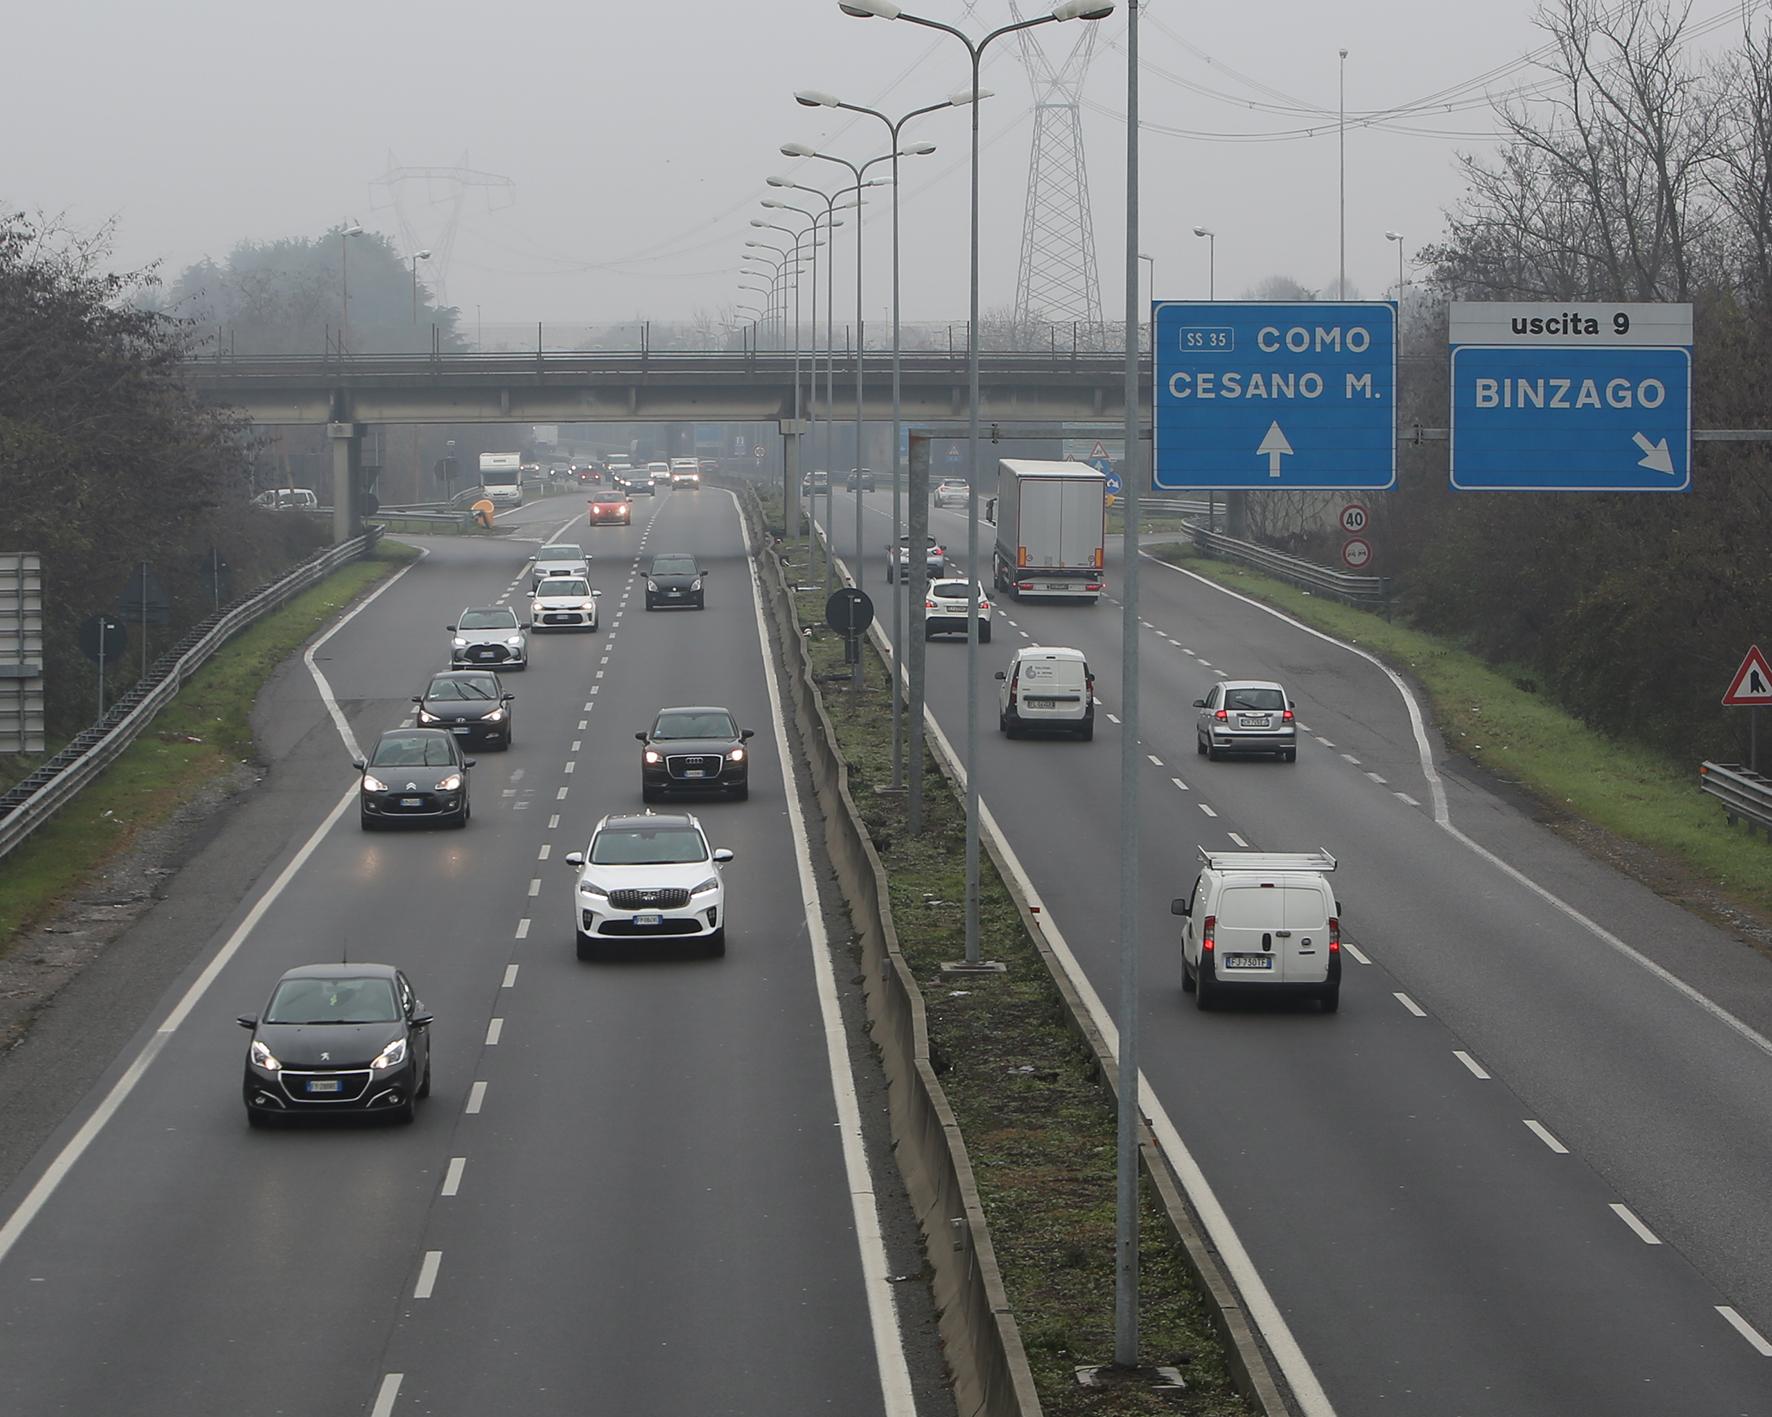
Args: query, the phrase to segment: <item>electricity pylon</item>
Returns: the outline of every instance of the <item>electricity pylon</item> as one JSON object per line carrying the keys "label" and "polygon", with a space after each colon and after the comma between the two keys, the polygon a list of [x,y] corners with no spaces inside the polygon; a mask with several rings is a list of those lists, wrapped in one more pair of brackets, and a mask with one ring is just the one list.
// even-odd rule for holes
{"label": "electricity pylon", "polygon": [[[489,212],[514,203],[515,182],[510,178],[466,167],[466,154],[457,166],[404,166],[390,150],[385,173],[371,182],[372,207],[377,210],[393,209],[406,255],[425,248],[431,251],[425,274],[440,306],[447,305],[447,278],[451,255],[466,195],[470,187],[484,190]],[[426,212],[417,206],[415,188],[422,185]]]}

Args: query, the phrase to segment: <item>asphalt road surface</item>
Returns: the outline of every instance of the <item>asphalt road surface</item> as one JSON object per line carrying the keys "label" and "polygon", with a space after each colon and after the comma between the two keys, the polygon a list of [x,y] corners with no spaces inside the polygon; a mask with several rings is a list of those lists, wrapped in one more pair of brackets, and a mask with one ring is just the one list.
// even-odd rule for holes
{"label": "asphalt road surface", "polygon": [[[1174,1123],[1273,1298],[1269,1337],[1294,1338],[1320,1413],[1457,1413],[1469,1417],[1768,1413],[1772,1400],[1772,963],[1542,829],[1430,736],[1427,769],[1400,688],[1373,662],[1199,579],[1146,560],[1141,580],[1140,1035],[1147,1103]],[[1116,1008],[1122,611],[1116,537],[1109,545],[1110,601],[1091,607],[998,599],[993,645],[980,647],[980,792],[1097,995]],[[1237,1006],[1202,1015],[1180,988],[1178,929],[1167,907],[1197,876],[1196,849],[1332,850],[1346,949],[1341,1012],[1325,1017],[1311,1003]],[[1100,698],[1094,743],[1001,737],[992,674],[1024,643],[1074,645],[1090,657]],[[1296,764],[1197,757],[1192,704],[1219,675],[1280,679],[1305,725]],[[929,643],[928,701],[942,730],[965,754],[965,638]],[[891,494],[866,496],[865,583],[890,628],[883,572]],[[932,511],[931,529],[961,564],[966,543],[964,512]],[[833,515],[839,551],[852,552],[855,505],[839,491]],[[992,527],[979,538],[987,586]]]}
{"label": "asphalt road surface", "polygon": [[[0,1412],[188,1416],[290,1413],[781,1414],[914,1412],[861,1142],[802,839],[790,810],[748,566],[731,497],[712,490],[639,501],[633,528],[564,528],[591,549],[604,626],[597,634],[534,637],[532,669],[513,676],[515,747],[478,753],[466,830],[360,833],[344,729],[365,745],[412,714],[409,699],[447,659],[448,626],[463,606],[520,600],[523,557],[584,505],[578,497],[545,502],[510,517],[531,542],[445,539],[312,652],[337,714],[304,670],[281,676],[282,704],[262,723],[283,795],[254,822],[279,845],[226,920],[62,1128],[0,1198]],[[641,809],[635,734],[662,704],[720,701],[754,729],[751,800],[698,809],[716,846],[730,847],[727,956],[581,964],[573,951],[571,852],[605,811]],[[257,1012],[282,969],[347,954],[404,966],[434,1016],[434,1092],[413,1126],[341,1125],[249,1131],[239,1094],[246,1037],[233,1016]],[[710,566],[706,612],[645,612],[636,556],[688,549]]]}

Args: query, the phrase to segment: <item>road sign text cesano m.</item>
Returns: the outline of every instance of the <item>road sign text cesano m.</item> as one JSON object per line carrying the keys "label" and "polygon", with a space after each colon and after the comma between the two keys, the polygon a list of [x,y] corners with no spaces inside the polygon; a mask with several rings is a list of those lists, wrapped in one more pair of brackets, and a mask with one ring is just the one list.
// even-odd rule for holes
{"label": "road sign text cesano m.", "polygon": [[1153,481],[1161,489],[1315,489],[1388,488],[1395,480],[1395,307],[1387,303],[1341,302],[1162,304],[1154,306]]}

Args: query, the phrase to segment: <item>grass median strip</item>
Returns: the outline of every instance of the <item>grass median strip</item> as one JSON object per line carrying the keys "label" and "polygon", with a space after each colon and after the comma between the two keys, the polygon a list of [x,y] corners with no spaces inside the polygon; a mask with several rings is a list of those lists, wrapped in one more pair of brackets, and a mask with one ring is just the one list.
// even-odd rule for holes
{"label": "grass median strip", "polygon": [[6,888],[0,892],[0,957],[12,951],[23,931],[148,830],[165,822],[211,782],[253,755],[250,714],[257,694],[276,667],[366,590],[414,558],[413,548],[385,541],[372,558],[348,564],[230,641],[207,662],[152,724],[107,770],[1,863]]}
{"label": "grass median strip", "polygon": [[[1601,734],[1533,690],[1529,677],[1495,665],[1440,638],[1306,592],[1234,564],[1203,557],[1185,543],[1153,546],[1150,554],[1276,608],[1307,624],[1366,650],[1417,680],[1426,690],[1435,720],[1448,749],[1466,756],[1544,802],[1553,812],[1582,818],[1623,839],[1666,856],[1762,917],[1772,916],[1772,880],[1766,843],[1727,826],[1719,803],[1697,790],[1695,764],[1674,761],[1648,748]],[[1677,884],[1651,882],[1665,894],[1678,895]]]}
{"label": "grass median strip", "polygon": [[[803,625],[815,626],[806,643],[850,773],[850,787],[886,869],[898,939],[926,1000],[930,1055],[964,1134],[1011,1307],[1023,1337],[1044,1412],[1053,1417],[1127,1417],[1156,1412],[1221,1417],[1252,1412],[1233,1386],[1208,1318],[1149,1185],[1142,1190],[1141,1363],[1179,1367],[1187,1390],[1159,1393],[1143,1383],[1083,1389],[1075,1369],[1112,1360],[1114,1340],[1115,1122],[1113,1103],[1082,1040],[1066,1025],[1063,1002],[1001,881],[986,861],[981,878],[981,953],[1008,966],[1002,974],[944,976],[941,964],[964,955],[964,816],[959,804],[932,769],[922,836],[908,834],[902,798],[874,791],[890,781],[890,703],[885,668],[870,648],[866,650],[866,688],[852,695],[840,640],[822,627],[823,587],[796,596]],[[789,568],[805,584],[815,580],[800,546]]]}

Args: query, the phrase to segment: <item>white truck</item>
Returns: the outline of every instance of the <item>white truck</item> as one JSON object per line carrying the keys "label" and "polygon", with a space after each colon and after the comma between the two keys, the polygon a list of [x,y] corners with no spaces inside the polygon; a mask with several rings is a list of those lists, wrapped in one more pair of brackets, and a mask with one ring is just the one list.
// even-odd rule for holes
{"label": "white truck", "polygon": [[997,494],[992,504],[996,535],[993,557],[994,585],[1018,599],[1027,596],[1098,600],[1104,588],[1106,477],[1095,468],[1079,462],[1006,459],[999,462]]}
{"label": "white truck", "polygon": [[486,498],[497,507],[514,507],[523,505],[522,472],[522,458],[519,452],[505,453],[482,453],[479,458],[479,479]]}

